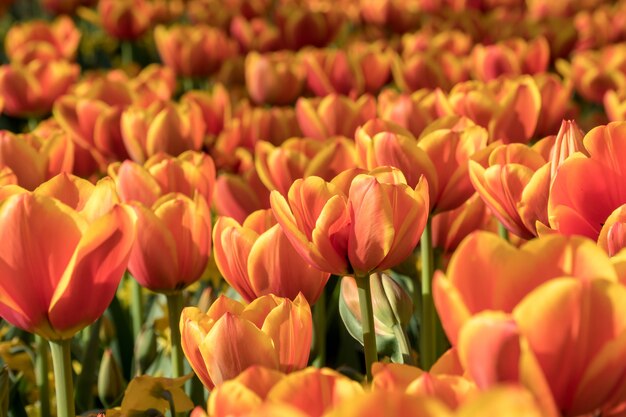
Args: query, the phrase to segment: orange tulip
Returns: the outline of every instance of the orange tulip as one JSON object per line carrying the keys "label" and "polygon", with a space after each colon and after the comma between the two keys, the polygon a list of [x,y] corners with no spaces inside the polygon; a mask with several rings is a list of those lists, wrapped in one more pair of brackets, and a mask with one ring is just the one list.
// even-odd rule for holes
{"label": "orange tulip", "polygon": [[626,68],[626,50],[623,44],[616,44],[607,46],[601,49],[578,52],[574,54],[571,60],[571,64],[565,63],[562,64],[561,72],[564,72],[572,78],[576,91],[586,100],[596,103],[601,103],[606,92],[610,90],[621,90],[626,88],[626,78],[624,75],[624,68]]}
{"label": "orange tulip", "polygon": [[281,41],[280,35],[278,28],[263,18],[254,18],[247,21],[242,15],[237,15],[232,20],[230,26],[230,34],[238,43],[241,50],[245,52],[256,51],[263,53],[274,51],[280,49]]}
{"label": "orange tulip", "polygon": [[40,136],[33,133],[25,135],[16,135],[6,131],[0,131],[0,167],[9,167],[17,180],[17,184],[26,189],[33,190],[45,181],[63,172],[71,173],[74,165],[74,146],[68,136],[59,132],[50,135]]}
{"label": "orange tulip", "polygon": [[277,9],[275,15],[275,21],[281,33],[281,38],[286,49],[294,50],[298,50],[305,46],[324,47],[335,37],[344,21],[343,15],[340,10],[330,7],[319,6],[318,8],[297,6],[294,4],[286,4]]}
{"label": "orange tulip", "polygon": [[365,123],[376,116],[376,101],[371,95],[363,95],[357,100],[352,100],[348,97],[331,94],[321,99],[311,99],[299,98],[296,104],[296,114],[299,126],[305,136],[320,140],[324,140],[332,136],[342,135],[349,138],[353,137],[357,127]]}
{"label": "orange tulip", "polygon": [[401,392],[392,392],[372,391],[352,398],[346,401],[326,414],[326,417],[364,417],[387,416],[428,417],[452,417],[452,415],[447,407],[434,398],[426,397],[417,397]]}
{"label": "orange tulip", "polygon": [[298,296],[294,301],[270,295],[259,298],[246,306],[222,296],[213,304],[206,314],[194,307],[186,307],[181,314],[180,327],[183,350],[192,367],[204,385],[209,389],[237,376],[249,366],[258,365],[287,372],[304,368],[307,364],[312,336],[312,321],[310,307],[303,296]]}
{"label": "orange tulip", "polygon": [[394,80],[401,90],[407,92],[414,92],[423,88],[434,89],[438,88],[447,91],[457,84],[465,81],[469,79],[469,74],[463,60],[451,52],[435,50],[419,52],[405,57],[396,57],[392,64],[392,72]]}
{"label": "orange tulip", "polygon": [[218,71],[224,61],[237,54],[237,45],[220,30],[206,25],[182,25],[178,24],[169,27],[157,26],[154,31],[155,42],[160,56],[165,65],[171,68],[180,77],[207,77]]}
{"label": "orange tulip", "polygon": [[622,167],[626,153],[622,149],[626,139],[626,122],[614,122],[607,125],[599,126],[587,133],[583,140],[584,148],[589,155],[579,154],[564,161],[556,173],[553,182],[548,204],[550,226],[561,233],[568,234],[578,234],[597,239],[603,226],[611,213],[626,203],[626,188],[622,187],[623,181]]}
{"label": "orange tulip", "polygon": [[205,127],[200,108],[192,102],[183,102],[179,104],[171,102],[157,103],[147,109],[143,109],[136,106],[130,106],[122,113],[121,120],[122,139],[131,158],[138,163],[143,163],[151,156],[159,152],[165,152],[175,157],[188,150],[198,150],[202,147]]}
{"label": "orange tulip", "polygon": [[260,296],[270,294],[293,299],[301,293],[311,305],[316,302],[329,277],[328,273],[322,272],[304,263],[275,220],[271,210],[253,212],[241,225],[230,217],[220,217],[216,222],[213,235],[216,264],[226,280],[249,303]]}
{"label": "orange tulip", "polygon": [[540,92],[535,81],[532,77],[526,75],[512,79],[503,78],[491,81],[485,84],[474,81],[458,84],[453,88],[446,99],[441,93],[438,97],[439,114],[455,114],[468,117],[477,124],[486,128],[490,134],[491,141],[501,140],[505,143],[521,142],[526,144],[532,137],[535,132],[542,105]]}
{"label": "orange tulip", "polygon": [[389,88],[379,94],[378,99],[378,113],[382,119],[394,122],[411,132],[415,137],[419,137],[424,129],[432,122],[438,118],[436,106],[436,96],[432,91],[425,89],[419,90],[409,95],[405,93],[399,94]]}
{"label": "orange tulip", "polygon": [[542,73],[547,70],[550,58],[550,46],[542,35],[530,41],[526,41],[520,38],[513,38],[494,44],[486,46],[478,43],[471,52],[471,70],[475,79],[485,82],[496,79],[501,76],[515,77],[524,74],[533,74]]}
{"label": "orange tulip", "polygon": [[[437,274],[433,282],[433,294],[436,307],[447,335],[453,345],[457,345],[459,332],[470,318],[481,311],[494,310],[510,313],[526,295],[543,283],[562,276],[575,276],[582,280],[597,277],[616,280],[617,274],[607,255],[592,242],[581,237],[568,237],[560,235],[553,235],[529,241],[518,249],[494,234],[486,232],[475,232],[465,239],[452,256],[446,275]],[[478,275],[472,271],[483,271]]]}
{"label": "orange tulip", "polygon": [[366,22],[381,26],[385,26],[392,30],[401,33],[406,32],[418,26],[423,11],[420,6],[420,2],[401,0],[384,0],[380,1],[360,0],[359,2],[361,18]]}
{"label": "orange tulip", "polygon": [[[193,198],[177,193],[171,193],[162,197],[149,207],[136,201],[130,203],[137,217],[137,239],[133,247],[128,265],[129,272],[142,286],[156,292],[169,293],[180,290],[197,281],[205,270],[211,251],[211,214],[205,198],[196,193]],[[161,250],[155,251],[155,247]]]}
{"label": "orange tulip", "polygon": [[71,64],[65,61],[54,61],[46,62],[38,60],[34,60],[23,66],[15,64],[0,66],[0,94],[4,99],[4,113],[11,116],[20,117],[42,116],[50,111],[56,99],[67,92],[70,87],[78,77],[80,69],[76,64]]}
{"label": "orange tulip", "polygon": [[0,231],[4,241],[0,265],[0,316],[10,323],[27,331],[36,333],[49,340],[70,339],[74,334],[100,317],[113,298],[126,266],[134,238],[135,229],[133,212],[127,207],[118,205],[112,180],[106,178],[94,185],[77,177],[60,174],[31,192],[15,187],[0,204]]}
{"label": "orange tulip", "polygon": [[138,201],[147,206],[152,206],[160,197],[173,192],[180,193],[192,198],[196,192],[204,198],[210,206],[215,185],[215,167],[211,157],[203,153],[187,151],[176,157],[160,153],[150,158],[143,166],[128,160],[121,163],[116,163],[109,166],[108,173],[115,181],[120,198],[123,202]]}
{"label": "orange tulip", "polygon": [[357,97],[365,93],[376,94],[387,82],[390,76],[391,58],[391,53],[383,48],[381,44],[352,44],[345,51],[340,49],[303,50],[300,54],[305,65],[307,73],[307,83],[309,88],[318,96],[322,97],[332,93],[342,94],[353,97]]}
{"label": "orange tulip", "polygon": [[[571,100],[573,89],[573,84],[570,79],[560,80],[556,75],[548,73],[534,75],[534,77],[541,95],[542,108],[537,123],[535,134],[538,137],[555,134],[558,130],[563,119],[569,118],[573,118],[573,104]],[[549,105],[543,105],[544,102]]]}
{"label": "orange tulip", "polygon": [[98,0],[97,18],[102,28],[111,36],[120,40],[134,40],[139,38],[148,30],[151,24],[151,19],[152,9],[147,1],[143,0]]}
{"label": "orange tulip", "polygon": [[209,414],[213,417],[240,416],[258,409],[265,401],[270,390],[280,381],[285,378],[285,374],[276,370],[257,365],[252,365],[243,371],[234,378],[224,382],[220,385],[214,388],[211,392],[207,406]]}
{"label": "orange tulip", "polygon": [[294,102],[302,93],[305,76],[304,69],[296,56],[288,52],[265,53],[249,52],[245,60],[245,73],[246,87],[251,98],[256,104],[288,105]]}
{"label": "orange tulip", "polygon": [[255,149],[255,166],[261,180],[269,190],[277,190],[282,194],[286,196],[291,185],[296,179],[311,176],[318,176],[328,181],[343,171],[356,166],[355,159],[356,154],[353,141],[342,137],[335,137],[323,142],[313,139],[290,138],[279,147],[275,147],[271,143],[262,141],[257,143]]}
{"label": "orange tulip", "polygon": [[170,68],[155,64],[151,64],[147,66],[138,74],[133,78],[129,80],[128,85],[135,95],[134,102],[141,107],[146,108],[150,107],[155,101],[167,101],[171,99],[176,88],[176,80],[174,72]]}
{"label": "orange tulip", "polygon": [[475,194],[461,205],[455,209],[436,214],[432,218],[432,233],[433,247],[442,249],[445,254],[452,254],[456,249],[464,238],[474,231],[485,229],[489,221],[492,217],[479,195]]}
{"label": "orange tulip", "polygon": [[79,43],[81,35],[71,19],[66,16],[61,16],[50,23],[36,20],[14,25],[10,29],[7,33],[4,41],[6,54],[12,62],[24,64],[36,59],[44,61],[51,61],[59,59],[74,60]]}
{"label": "orange tulip", "polygon": [[[623,319],[626,309],[618,300],[626,295],[626,287],[610,279],[595,277],[584,279],[568,277],[556,278],[539,286],[524,297],[510,315],[493,312],[483,312],[466,323],[459,336],[459,352],[463,365],[479,387],[484,389],[500,382],[519,381],[532,391],[549,415],[577,416],[598,413],[600,409],[612,407],[626,400],[626,392],[622,382],[626,375],[626,367],[621,359],[626,352],[626,323]],[[611,323],[611,326],[598,326],[597,323]]]}
{"label": "orange tulip", "polygon": [[475,161],[469,161],[469,176],[472,184],[485,203],[502,224],[512,233],[523,238],[527,239],[537,235],[537,223],[548,224],[547,205],[547,199],[550,187],[550,166],[538,152],[524,145],[518,144],[496,146],[489,156],[488,162],[485,167]]}
{"label": "orange tulip", "polygon": [[428,187],[425,181],[420,181],[414,189],[407,185],[403,175],[398,170],[385,167],[366,174],[347,171],[346,175],[341,174],[329,183],[318,177],[312,177],[296,180],[289,191],[287,199],[275,190],[271,193],[270,200],[276,219],[289,239],[301,256],[318,269],[338,275],[358,274],[363,275],[393,267],[402,261],[413,251],[425,226],[428,213]]}
{"label": "orange tulip", "polygon": [[181,103],[188,101],[194,102],[201,109],[205,125],[205,134],[212,138],[220,134],[223,130],[225,126],[229,123],[232,116],[232,110],[231,99],[229,93],[223,85],[218,84],[213,87],[212,93],[196,90],[185,93],[181,98]]}

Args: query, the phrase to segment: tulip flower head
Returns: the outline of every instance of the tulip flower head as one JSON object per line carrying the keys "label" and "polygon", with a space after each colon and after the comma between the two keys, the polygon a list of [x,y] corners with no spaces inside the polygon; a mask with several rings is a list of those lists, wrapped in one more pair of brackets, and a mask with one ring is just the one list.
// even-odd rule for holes
{"label": "tulip flower head", "polygon": [[135,216],[129,207],[118,204],[113,182],[106,178],[94,185],[85,180],[66,174],[60,174],[30,192],[15,186],[6,192],[0,204],[0,232],[3,238],[3,249],[0,255],[0,316],[10,323],[27,331],[36,333],[49,340],[68,339],[102,315],[114,296],[126,267],[135,236]]}
{"label": "tulip flower head", "polygon": [[261,365],[268,368],[288,372],[304,368],[307,364],[312,337],[312,320],[310,308],[304,297],[300,295],[293,301],[268,294],[257,299],[247,306],[222,296],[211,306],[207,313],[202,313],[197,307],[187,307],[183,310],[180,321],[182,348],[192,367],[204,385],[209,389],[237,376],[248,367],[254,365]]}

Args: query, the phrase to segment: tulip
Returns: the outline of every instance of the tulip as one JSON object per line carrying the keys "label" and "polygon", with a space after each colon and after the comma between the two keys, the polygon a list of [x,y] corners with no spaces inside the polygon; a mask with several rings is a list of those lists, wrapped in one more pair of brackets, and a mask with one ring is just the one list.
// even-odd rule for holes
{"label": "tulip", "polygon": [[60,133],[42,136],[36,134],[20,135],[15,135],[7,131],[0,131],[0,167],[10,168],[20,186],[29,190],[33,190],[45,181],[63,172],[72,172],[74,160],[74,146],[67,135]]}
{"label": "tulip", "polygon": [[211,416],[216,417],[222,417],[245,414],[253,411],[264,403],[270,390],[280,381],[285,378],[285,374],[275,370],[256,365],[252,365],[243,371],[233,379],[226,381],[213,389],[210,395],[207,408]]}
{"label": "tulip", "polygon": [[[560,233],[584,235],[596,240],[611,213],[626,202],[626,197],[622,185],[622,160],[626,154],[621,149],[625,137],[624,122],[614,122],[607,125],[599,126],[587,133],[583,140],[584,149],[588,152],[588,157],[581,153],[564,161],[555,174],[548,203],[549,225]],[[570,185],[576,183],[576,188]]]}
{"label": "tulip", "polygon": [[295,5],[285,5],[276,9],[275,20],[281,34],[281,38],[286,49],[294,50],[298,50],[305,46],[323,47],[327,45],[335,36],[338,32],[343,21],[343,16],[340,11],[330,7],[321,7],[316,10],[299,7],[295,7]]}
{"label": "tulip", "polygon": [[565,72],[572,77],[575,89],[584,99],[596,103],[601,103],[606,92],[613,90],[621,90],[626,88],[626,79],[623,74],[623,69],[626,65],[626,55],[624,49],[618,45],[610,45],[598,50],[594,50],[579,52],[574,55],[571,61],[571,65],[564,64]]}
{"label": "tulip", "polygon": [[378,112],[381,119],[391,121],[401,126],[409,131],[417,138],[427,126],[438,118],[437,111],[435,107],[435,95],[432,91],[425,89],[419,90],[409,95],[405,93],[399,94],[390,89],[386,89],[378,95]]}
{"label": "tulip", "polygon": [[398,0],[371,1],[367,0],[360,0],[360,14],[365,22],[381,26],[385,26],[397,32],[402,33],[414,28],[418,25],[421,13],[423,13],[418,2]]}
{"label": "tulip", "polygon": [[98,396],[101,402],[106,406],[110,406],[116,403],[123,396],[126,383],[124,380],[120,366],[113,355],[111,349],[106,349],[100,363],[100,367],[98,373],[98,380],[97,384],[98,392]]}
{"label": "tulip", "polygon": [[191,102],[176,104],[169,101],[160,105],[156,104],[146,110],[131,105],[122,113],[121,120],[122,139],[131,158],[138,163],[143,163],[151,156],[159,152],[165,152],[175,157],[188,150],[198,150],[202,147],[205,127],[201,112],[198,106]]}
{"label": "tulip", "polygon": [[16,117],[38,117],[50,112],[56,99],[67,92],[69,88],[77,79],[80,71],[78,66],[64,61],[54,61],[46,62],[38,60],[34,60],[25,65],[12,64],[0,67],[0,94],[4,99],[4,113]]}
{"label": "tulip", "polygon": [[376,94],[387,81],[390,75],[391,57],[389,52],[383,50],[382,46],[374,44],[368,45],[361,45],[357,44],[351,46],[347,51],[326,49],[318,50],[304,50],[301,54],[307,73],[307,86],[318,96],[323,97],[329,94],[333,93],[356,97],[365,93]]}
{"label": "tulip", "polygon": [[357,127],[375,117],[376,111],[375,99],[369,95],[363,95],[357,100],[352,100],[344,96],[331,94],[321,99],[311,99],[299,98],[296,104],[296,113],[299,126],[305,136],[320,140],[324,140],[332,136],[341,135],[352,138]]}
{"label": "tulip", "polygon": [[366,417],[400,415],[414,417],[453,417],[448,408],[435,398],[412,396],[402,392],[393,392],[371,391],[354,397],[335,408],[325,415],[328,417]]}
{"label": "tulip", "polygon": [[[271,192],[270,200],[276,219],[301,256],[318,269],[339,275],[356,274],[360,276],[376,271],[381,271],[396,265],[409,255],[416,245],[426,222],[428,198],[428,185],[421,180],[414,189],[408,186],[404,177],[397,169],[383,168],[365,174],[356,175],[346,188],[341,174],[329,183],[318,177],[295,180],[286,198],[276,191]],[[380,213],[385,213],[384,219]]]}
{"label": "tulip", "polygon": [[245,65],[245,73],[246,87],[250,96],[256,104],[289,105],[294,102],[302,93],[305,75],[304,70],[296,56],[286,52],[269,53],[261,54],[252,51],[246,56]]}
{"label": "tulip", "polygon": [[452,254],[463,240],[468,235],[477,230],[485,229],[491,216],[479,195],[475,194],[458,208],[452,210],[437,214],[432,217],[432,225],[433,247],[442,249],[445,254]]}
{"label": "tulip", "polygon": [[125,41],[130,41],[135,40],[142,36],[149,28],[151,24],[151,7],[147,1],[143,0],[99,0],[97,12],[100,24],[107,34],[117,39]]}
{"label": "tulip", "polygon": [[360,384],[333,370],[326,368],[318,369],[309,367],[303,370],[291,373],[277,382],[267,394],[267,402],[286,404],[294,407],[312,417],[322,417],[326,413],[358,396],[364,392]]}
{"label": "tulip", "polygon": [[128,82],[129,87],[135,94],[135,103],[143,108],[148,108],[156,101],[164,102],[171,99],[176,88],[176,80],[174,72],[170,68],[155,64],[151,64],[147,66],[138,74]]}
{"label": "tulip", "polygon": [[10,61],[24,65],[33,60],[38,59],[42,61],[53,61],[58,59],[73,60],[79,44],[81,35],[71,19],[66,16],[60,16],[51,23],[36,20],[21,24],[13,25],[7,33],[5,39],[5,49]]}
{"label": "tulip", "polygon": [[294,299],[301,293],[311,305],[316,302],[330,275],[305,264],[276,222],[271,210],[253,212],[241,225],[232,218],[220,217],[215,225],[213,236],[216,264],[226,280],[246,301],[251,302],[258,297],[269,294]]}
{"label": "tulip", "polygon": [[[436,307],[449,340],[453,346],[457,344],[459,332],[470,318],[481,311],[494,310],[509,313],[517,306],[526,295],[543,283],[561,276],[575,276],[582,280],[600,277],[612,280],[617,280],[617,274],[607,255],[592,242],[581,237],[568,237],[560,235],[553,235],[529,241],[518,249],[493,234],[485,232],[475,232],[463,241],[451,258],[446,275],[438,274],[433,281],[433,294]],[[479,276],[471,272],[477,270],[483,271]]]}
{"label": "tulip", "polygon": [[281,41],[280,35],[278,28],[263,18],[255,18],[247,20],[239,14],[232,19],[230,26],[230,34],[237,42],[241,50],[245,52],[256,51],[262,53],[274,51],[280,49]]}
{"label": "tulip", "polygon": [[[518,381],[529,389],[551,415],[576,416],[595,412],[624,402],[626,393],[621,382],[626,375],[626,368],[620,359],[626,352],[626,322],[622,319],[625,307],[617,301],[626,294],[626,288],[613,280],[593,276],[587,279],[568,277],[556,278],[542,284],[526,295],[510,314],[487,312],[478,315],[465,324],[459,336],[459,350],[461,361],[471,377],[484,389],[500,382]],[[612,326],[597,326],[595,321],[589,321],[587,317],[593,317]]]}
{"label": "tulip", "polygon": [[229,93],[223,85],[219,84],[214,86],[212,92],[208,93],[203,91],[191,91],[184,94],[181,98],[181,102],[191,101],[198,105],[201,110],[205,124],[205,134],[210,137],[214,137],[220,134],[223,130],[225,126],[229,123],[232,116],[232,112],[231,99]]}
{"label": "tulip", "polygon": [[237,54],[237,45],[221,31],[206,25],[187,26],[183,25],[174,25],[168,28],[160,25],[155,28],[154,35],[157,48],[162,61],[180,77],[207,77],[218,71],[224,61]]}
{"label": "tulip", "polygon": [[96,3],[92,0],[42,0],[41,3],[42,7],[49,13],[56,15],[73,15],[80,6],[90,6]]}
{"label": "tulip", "polygon": [[311,176],[319,176],[328,181],[343,171],[355,167],[355,153],[353,141],[342,137],[335,137],[325,142],[321,142],[313,139],[306,139],[293,138],[286,141],[279,147],[275,147],[271,143],[262,141],[257,143],[255,149],[255,167],[263,184],[270,190],[277,189],[282,195],[287,195],[290,186],[296,179]]}
{"label": "tulip", "polygon": [[[206,200],[197,194],[192,198],[176,193],[171,193],[160,198],[151,206],[146,206],[138,202],[130,202],[137,216],[138,234],[129,261],[128,268],[133,277],[145,288],[166,294],[179,291],[198,280],[206,267],[211,248],[211,216]],[[153,251],[155,246],[163,249],[158,252]]]}
{"label": "tulip", "polygon": [[535,135],[539,137],[553,134],[557,132],[563,119],[572,118],[573,113],[571,99],[573,89],[573,85],[571,79],[561,80],[554,74],[544,73],[546,74],[538,74],[533,77],[535,79],[541,95],[541,103],[549,103],[549,105],[543,105],[536,125]]}
{"label": "tulip", "polygon": [[396,57],[392,64],[392,73],[394,80],[401,90],[407,92],[414,92],[423,88],[434,89],[438,88],[447,91],[457,84],[465,81],[469,79],[469,75],[463,61],[457,56],[450,52],[434,50],[420,52],[404,58]]}
{"label": "tulip", "polygon": [[[68,174],[59,174],[30,193],[16,186],[4,199],[0,206],[3,221],[0,225],[5,242],[5,249],[2,255],[3,262],[0,310],[0,315],[12,324],[30,332],[36,333],[49,340],[68,340],[77,332],[97,319],[104,311],[113,297],[127,263],[134,236],[134,216],[129,208],[117,205],[113,182],[107,178],[95,185]],[[41,301],[33,304],[33,297]]]}
{"label": "tulip", "polygon": [[180,326],[183,350],[192,367],[204,385],[209,389],[237,376],[249,366],[260,365],[285,372],[289,372],[306,367],[312,336],[312,321],[310,307],[303,296],[298,296],[294,301],[269,295],[259,298],[247,306],[221,296],[211,307],[206,314],[193,307],[185,307],[180,318]]}
{"label": "tulip", "polygon": [[242,175],[224,173],[218,176],[215,185],[215,193],[213,202],[218,215],[231,217],[241,224],[243,223],[247,216],[257,210],[269,208],[269,192],[266,187],[262,184],[255,169],[251,169]]}
{"label": "tulip", "polygon": [[474,78],[485,82],[496,79],[501,76],[507,76],[511,77],[518,76],[522,74],[533,74],[545,72],[548,67],[550,56],[550,48],[548,43],[544,37],[540,36],[528,42],[520,38],[512,38],[502,42],[487,46],[478,43],[471,52],[471,65]]}
{"label": "tulip", "polygon": [[521,142],[526,144],[532,137],[535,132],[542,104],[540,92],[534,79],[527,75],[511,79],[502,78],[485,83],[469,82],[458,84],[453,88],[446,99],[442,94],[438,95],[438,101],[439,112],[445,114],[456,114],[468,117],[477,124],[486,128],[490,134],[491,141],[501,140],[505,143]]}
{"label": "tulip", "polygon": [[193,199],[195,191],[206,200],[207,204],[211,204],[215,182],[215,167],[211,157],[205,154],[191,151],[186,151],[177,157],[173,157],[160,153],[148,159],[143,166],[131,161],[125,161],[121,163],[116,163],[109,166],[108,173],[116,182],[117,190],[121,200],[125,202],[138,201],[147,206],[151,206],[161,197],[172,192],[181,193]]}

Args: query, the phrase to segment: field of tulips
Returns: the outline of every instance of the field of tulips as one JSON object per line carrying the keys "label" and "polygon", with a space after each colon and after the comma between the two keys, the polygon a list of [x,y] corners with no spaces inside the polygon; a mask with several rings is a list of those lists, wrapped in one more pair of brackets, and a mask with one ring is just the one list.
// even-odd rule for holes
{"label": "field of tulips", "polygon": [[381,417],[626,417],[626,0],[0,0],[0,317],[0,417]]}

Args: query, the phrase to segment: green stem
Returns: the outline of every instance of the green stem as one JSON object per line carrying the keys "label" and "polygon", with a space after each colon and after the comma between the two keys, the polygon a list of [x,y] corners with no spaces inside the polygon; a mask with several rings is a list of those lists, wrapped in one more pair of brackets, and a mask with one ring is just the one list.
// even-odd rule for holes
{"label": "green stem", "polygon": [[322,290],[321,294],[313,308],[315,332],[315,340],[316,356],[313,362],[313,366],[320,368],[324,366],[326,361],[326,297],[325,290]]}
{"label": "green stem", "polygon": [[436,315],[432,293],[432,279],[434,271],[431,223],[431,218],[429,217],[421,238],[420,246],[421,256],[421,274],[422,312],[420,334],[420,360],[422,369],[429,370],[436,360]]}
{"label": "green stem", "polygon": [[178,291],[167,296],[168,314],[171,338],[171,351],[172,373],[172,377],[175,378],[182,376],[184,371],[183,364],[183,354],[181,344],[179,325],[181,312],[183,307],[183,296],[182,291]]}
{"label": "green stem", "polygon": [[101,326],[102,318],[100,318],[89,327],[87,343],[81,359],[82,369],[77,378],[75,390],[75,396],[79,412],[89,410],[93,408],[93,397],[92,392],[96,377],[96,367],[98,363],[99,350],[98,347],[100,341],[99,334]]}
{"label": "green stem", "polygon": [[365,363],[367,380],[371,381],[372,376],[371,371],[372,364],[378,360],[377,351],[376,338],[375,331],[370,279],[368,274],[360,275],[355,275],[355,280],[357,284],[360,308],[364,347]]}
{"label": "green stem", "polygon": [[509,240],[509,234],[508,230],[502,223],[498,222],[498,235],[503,239],[508,242]]}
{"label": "green stem", "polygon": [[132,324],[132,329],[134,337],[137,338],[141,330],[143,324],[144,306],[144,302],[142,288],[140,284],[127,272],[126,277],[130,280],[131,294],[131,298],[130,309]]}
{"label": "green stem", "polygon": [[133,62],[133,53],[132,44],[130,41],[124,40],[126,41],[121,41],[121,46],[120,44],[121,52],[121,61],[123,66],[130,66]]}
{"label": "green stem", "polygon": [[52,357],[54,372],[56,389],[57,417],[75,417],[75,409],[73,395],[73,386],[71,362],[70,348],[71,340],[49,341]]}
{"label": "green stem", "polygon": [[35,335],[35,342],[37,346],[36,367],[37,387],[38,387],[40,403],[40,417],[50,417],[50,398],[49,389],[50,391],[48,376],[49,369],[48,358],[48,342],[38,335]]}
{"label": "green stem", "polygon": [[408,343],[408,339],[406,334],[399,323],[395,323],[392,329],[395,337],[398,342],[398,346],[401,354],[403,358],[403,364],[414,365],[413,360],[411,354],[410,344]]}

